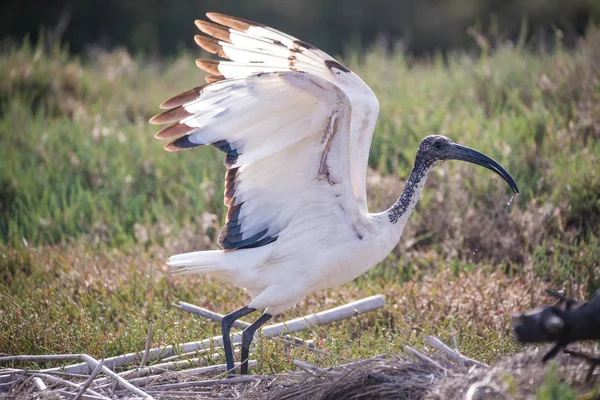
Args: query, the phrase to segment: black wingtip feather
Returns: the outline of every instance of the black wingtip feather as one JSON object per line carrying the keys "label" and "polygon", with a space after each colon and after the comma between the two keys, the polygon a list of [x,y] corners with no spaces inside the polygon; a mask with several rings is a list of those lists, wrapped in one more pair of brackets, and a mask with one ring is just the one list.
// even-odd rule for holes
{"label": "black wingtip feather", "polygon": [[225,226],[224,230],[226,230],[226,235],[223,236],[228,237],[232,237],[240,234],[241,228],[241,224],[238,224],[230,228],[230,227]]}
{"label": "black wingtip feather", "polygon": [[243,236],[244,233],[233,236],[228,235],[224,237],[220,244],[224,250],[228,250],[259,247],[275,241],[277,239],[269,236],[265,237],[264,236],[269,229],[265,229],[247,239],[237,240]]}
{"label": "black wingtip feather", "polygon": [[232,168],[237,162],[237,160],[239,155],[235,149],[232,153],[228,153],[225,158],[224,161],[224,165],[228,168]]}
{"label": "black wingtip feather", "polygon": [[197,147],[205,145],[204,143],[195,143],[190,141],[188,136],[184,136],[164,146],[165,150],[173,152],[174,151],[179,151]]}
{"label": "black wingtip feather", "polygon": [[347,73],[351,72],[349,69],[340,63],[334,60],[327,60],[326,59],[325,64],[330,71],[334,68]]}
{"label": "black wingtip feather", "polygon": [[256,241],[257,242],[238,248],[254,248],[261,247],[267,245],[276,241],[278,237],[274,237],[268,236],[260,240]]}

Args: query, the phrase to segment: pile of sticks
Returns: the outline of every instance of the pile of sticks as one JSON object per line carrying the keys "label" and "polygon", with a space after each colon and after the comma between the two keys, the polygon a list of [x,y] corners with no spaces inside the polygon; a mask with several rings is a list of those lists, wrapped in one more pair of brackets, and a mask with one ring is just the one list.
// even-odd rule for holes
{"label": "pile of sticks", "polygon": [[[256,382],[258,377],[246,376],[224,379],[227,373],[225,364],[206,366],[206,357],[209,353],[213,360],[219,360],[220,356],[212,352],[223,344],[220,336],[173,346],[151,348],[152,338],[152,325],[150,325],[145,350],[102,360],[98,360],[86,354],[20,355],[0,358],[0,365],[26,363],[73,361],[77,362],[61,368],[42,369],[10,368],[0,369],[0,394],[5,393],[14,398],[24,398],[35,397],[42,394],[57,393],[63,398],[96,400],[120,398],[137,399],[152,399],[157,395],[163,396],[168,395],[183,397],[214,393],[219,386],[228,387],[238,384]],[[264,327],[261,332],[263,337],[281,341],[291,345],[302,346],[312,351],[324,353],[309,342],[289,336],[289,334],[342,320],[383,307],[386,303],[382,295],[370,297],[332,309],[281,323]],[[224,316],[187,303],[181,302],[173,306],[185,311],[190,312],[219,323]],[[318,368],[300,360],[294,360],[294,365],[304,369]],[[239,333],[233,336],[232,342],[234,346],[242,341]],[[242,329],[248,324],[236,320],[235,327]],[[249,360],[249,369],[256,368],[256,360]],[[137,367],[120,372],[115,371],[132,365]]]}

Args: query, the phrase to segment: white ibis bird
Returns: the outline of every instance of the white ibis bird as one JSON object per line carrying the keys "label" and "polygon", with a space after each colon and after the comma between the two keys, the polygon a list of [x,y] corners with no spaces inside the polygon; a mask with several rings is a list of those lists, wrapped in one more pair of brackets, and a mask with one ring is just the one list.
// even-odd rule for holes
{"label": "white ibis bird", "polygon": [[413,169],[398,200],[386,211],[375,213],[367,212],[366,177],[369,149],[380,106],[373,92],[359,77],[327,54],[311,45],[272,28],[246,20],[209,12],[210,21],[196,21],[197,27],[208,36],[194,36],[200,47],[230,61],[197,60],[197,66],[208,72],[207,83],[165,101],[160,107],[168,110],[150,119],[153,124],[171,124],[155,134],[158,139],[172,139],[164,148],[168,151],[178,151],[211,144],[225,153],[226,172],[224,202],[228,209],[225,225],[217,240],[222,250],[200,251],[169,257],[168,265],[180,274],[205,273],[246,290],[252,300],[247,305],[225,316],[222,322],[223,342],[228,370],[233,371],[234,364],[229,331],[234,321],[257,310],[265,312],[242,333],[241,373],[246,374],[249,347],[257,329],[273,316],[295,305],[311,292],[341,285],[354,279],[382,261],[396,245],[432,168],[444,160],[463,160],[483,166],[497,173],[518,193],[516,182],[498,163],[482,153],[455,143],[443,136],[428,136],[422,140],[417,151]]}

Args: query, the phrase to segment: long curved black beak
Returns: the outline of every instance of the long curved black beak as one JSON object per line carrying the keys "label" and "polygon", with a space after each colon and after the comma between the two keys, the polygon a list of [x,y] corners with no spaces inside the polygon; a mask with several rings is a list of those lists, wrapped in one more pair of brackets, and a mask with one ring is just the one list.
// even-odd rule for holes
{"label": "long curved black beak", "polygon": [[468,147],[457,144],[453,144],[448,158],[470,162],[484,167],[493,171],[502,177],[509,185],[516,195],[520,192],[516,183],[509,173],[498,163],[486,155]]}

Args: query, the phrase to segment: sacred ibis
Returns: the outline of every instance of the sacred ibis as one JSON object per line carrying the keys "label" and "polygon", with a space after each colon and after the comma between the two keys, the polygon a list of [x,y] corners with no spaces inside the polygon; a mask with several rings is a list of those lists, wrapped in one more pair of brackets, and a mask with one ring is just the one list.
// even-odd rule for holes
{"label": "sacred ibis", "polygon": [[228,209],[225,225],[217,238],[222,250],[200,251],[169,257],[168,264],[179,274],[206,273],[245,290],[252,299],[247,305],[227,315],[222,322],[223,342],[228,369],[233,372],[234,364],[229,332],[234,321],[257,310],[265,312],[242,333],[241,373],[246,374],[249,346],[257,329],[273,316],[295,305],[309,293],[349,282],[382,261],[396,245],[432,168],[444,160],[464,160],[497,172],[518,194],[516,182],[498,163],[480,152],[455,143],[443,136],[428,136],[422,140],[417,151],[413,169],[398,200],[387,211],[368,213],[366,191],[366,173],[370,145],[379,110],[378,101],[371,89],[354,73],[327,54],[311,45],[272,28],[247,20],[208,12],[208,21],[195,21],[197,27],[208,36],[194,36],[199,47],[230,61],[197,59],[197,66],[208,72],[206,83],[167,100],[160,107],[167,110],[149,120],[154,124],[171,124],[155,134],[158,139],[172,139],[164,148],[168,151],[178,151],[211,144],[225,153],[226,172],[224,202]]}

